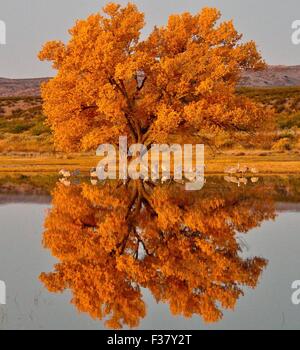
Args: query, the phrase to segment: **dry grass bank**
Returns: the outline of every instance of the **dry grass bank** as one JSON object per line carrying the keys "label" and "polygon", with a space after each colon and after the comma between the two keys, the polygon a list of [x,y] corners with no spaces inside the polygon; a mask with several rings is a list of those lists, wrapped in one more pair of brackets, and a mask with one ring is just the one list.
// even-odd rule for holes
{"label": "dry grass bank", "polygon": [[[300,174],[300,153],[296,152],[277,152],[255,151],[244,153],[231,151],[226,153],[216,155],[206,154],[205,162],[206,164],[205,174],[223,174],[226,167],[230,165],[234,165],[238,163],[257,168],[260,174]],[[100,158],[89,154],[72,154],[67,156],[43,156],[25,157],[20,155],[10,156],[0,156],[0,173],[53,173],[57,172],[63,168],[70,170],[80,169],[83,173],[87,173],[91,168],[96,166]]]}

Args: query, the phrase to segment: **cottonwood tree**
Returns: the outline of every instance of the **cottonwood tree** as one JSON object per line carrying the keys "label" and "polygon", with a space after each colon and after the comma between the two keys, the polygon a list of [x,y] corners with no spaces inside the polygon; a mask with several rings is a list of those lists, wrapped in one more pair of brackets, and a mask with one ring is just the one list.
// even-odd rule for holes
{"label": "cottonwood tree", "polygon": [[168,142],[176,140],[191,142],[193,138],[211,143],[219,132],[225,132],[234,135],[252,135],[263,126],[265,131],[272,114],[250,100],[236,94],[236,87],[242,71],[250,69],[262,69],[265,65],[253,41],[242,43],[241,36],[235,29],[232,21],[221,22],[219,10],[212,8],[205,8],[194,16],[188,12],[178,15],[171,15],[166,26],[154,28],[148,38],[141,40],[140,35],[144,25],[144,15],[130,2],[125,8],[113,2],[104,7],[103,12],[94,14],[83,20],[78,20],[75,25],[69,32],[71,36],[69,43],[54,41],[46,43],[39,55],[39,59],[52,61],[58,74],[43,86],[42,95],[44,102],[44,110],[54,134],[56,147],[66,151],[95,149],[100,144],[106,142],[117,144],[119,135],[127,135],[132,143],[141,143],[148,145],[154,142]]}

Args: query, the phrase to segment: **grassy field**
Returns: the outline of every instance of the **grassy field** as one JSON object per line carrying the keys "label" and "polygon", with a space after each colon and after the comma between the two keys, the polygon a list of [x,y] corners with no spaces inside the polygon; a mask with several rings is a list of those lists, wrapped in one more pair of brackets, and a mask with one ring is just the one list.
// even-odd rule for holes
{"label": "grassy field", "polygon": [[[0,98],[0,172],[4,173],[11,172],[57,172],[62,168],[87,170],[97,165],[98,159],[90,154],[60,154],[54,152],[52,133],[46,123],[46,119],[42,112],[42,102],[40,97],[15,97],[13,98]],[[226,166],[238,163],[256,167],[261,173],[272,174],[287,174],[300,173],[300,87],[289,87],[287,88],[239,88],[238,93],[249,97],[266,106],[273,107],[276,113],[277,130],[271,136],[271,143],[262,149],[248,149],[234,143],[230,140],[221,140],[220,154],[213,156],[207,153],[206,160],[206,173],[222,173]]]}
{"label": "grassy field", "polygon": [[44,116],[42,112],[42,102],[40,97],[16,97],[12,98],[0,98],[0,153],[21,152],[52,152],[54,148],[50,128],[46,125]]}
{"label": "grassy field", "polygon": [[239,94],[246,96],[266,106],[273,108],[276,114],[277,133],[274,137],[274,142],[273,146],[282,149],[300,148],[300,140],[299,136],[300,124],[300,87],[280,87],[276,88],[240,88],[238,91]]}
{"label": "grassy field", "polygon": [[[239,163],[251,167],[256,167],[260,174],[300,174],[300,154],[293,152],[285,152],[281,153],[269,152],[253,152],[242,156],[237,153],[230,152],[219,154],[214,156],[207,154],[205,162],[206,164],[205,174],[223,174],[226,167]],[[38,156],[33,158],[13,156],[0,156],[0,173],[57,173],[63,168],[70,170],[80,169],[82,173],[88,174],[90,169],[97,166],[100,158],[89,154],[85,155],[81,154],[75,154],[62,158]]]}
{"label": "grassy field", "polygon": [[300,87],[290,87],[260,88],[248,87],[238,88],[238,94],[246,96],[264,105],[268,105],[274,107],[277,114],[286,113],[291,114],[300,111]]}

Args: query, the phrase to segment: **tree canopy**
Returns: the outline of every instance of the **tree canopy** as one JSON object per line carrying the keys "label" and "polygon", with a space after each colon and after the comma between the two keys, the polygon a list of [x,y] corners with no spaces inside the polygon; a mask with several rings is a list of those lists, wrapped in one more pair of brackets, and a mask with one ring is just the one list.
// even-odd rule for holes
{"label": "tree canopy", "polygon": [[55,143],[58,148],[66,151],[95,149],[100,144],[106,142],[117,144],[119,136],[127,135],[132,143],[150,144],[154,142],[168,143],[172,135],[180,135],[190,141],[193,135],[202,138],[204,134],[215,135],[221,131],[244,134],[253,133],[268,122],[270,114],[254,102],[235,93],[242,70],[263,68],[265,64],[257,50],[254,41],[241,43],[241,36],[235,29],[232,21],[220,22],[221,14],[216,8],[206,8],[194,15],[187,12],[179,15],[171,15],[166,26],[154,28],[151,34],[145,40],[141,40],[141,31],[145,24],[143,15],[132,2],[123,7],[113,2],[104,7],[102,13],[93,14],[84,20],[78,20],[75,25],[69,32],[71,37],[68,43],[53,41],[46,43],[39,55],[39,59],[52,61],[54,67],[57,71],[57,75],[43,86],[42,93],[45,114],[54,133]]}

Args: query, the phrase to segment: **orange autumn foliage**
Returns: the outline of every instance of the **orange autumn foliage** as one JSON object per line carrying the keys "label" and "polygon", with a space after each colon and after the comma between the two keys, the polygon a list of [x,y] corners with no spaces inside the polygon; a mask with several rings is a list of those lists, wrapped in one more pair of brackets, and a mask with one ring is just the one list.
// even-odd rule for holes
{"label": "orange autumn foliage", "polygon": [[82,312],[88,313],[91,317],[106,320],[107,327],[120,328],[124,326],[137,327],[140,320],[146,316],[146,306],[143,300],[141,288],[148,288],[157,302],[169,303],[172,314],[186,316],[199,315],[207,322],[216,322],[222,318],[222,309],[233,309],[239,297],[243,295],[243,286],[255,288],[266,262],[263,258],[256,257],[244,259],[240,254],[240,245],[236,236],[237,232],[245,232],[256,227],[265,220],[273,219],[275,211],[269,188],[259,185],[254,185],[248,191],[230,186],[221,189],[211,188],[195,193],[189,193],[179,186],[157,186],[153,188],[138,181],[121,187],[118,183],[103,184],[95,187],[87,184],[75,185],[68,187],[58,184],[53,193],[52,207],[45,222],[44,244],[59,261],[52,273],[41,273],[41,280],[51,292],[61,292],[69,288],[73,295],[72,303]]}
{"label": "orange autumn foliage", "polygon": [[144,26],[144,15],[131,2],[125,7],[112,3],[104,7],[102,14],[96,13],[83,20],[79,20],[70,31],[71,38],[69,42],[54,41],[46,43],[39,55],[39,59],[52,61],[58,74],[43,86],[42,95],[44,102],[44,110],[54,134],[56,146],[63,150],[91,150],[106,142],[117,144],[119,136],[127,135],[132,143],[136,142],[148,145],[154,142],[169,143],[171,135],[183,135],[190,139],[192,135],[196,135],[200,141],[204,134],[215,135],[221,131],[241,135],[252,135],[264,125],[264,131],[271,118],[271,113],[262,108],[254,102],[236,94],[235,90],[242,71],[249,69],[261,69],[265,65],[253,42],[241,43],[241,36],[234,27],[232,21],[220,22],[221,13],[215,8],[206,8],[194,15],[187,13],[170,16],[167,25],[163,27],[156,27],[145,41],[140,39],[141,30]]}

